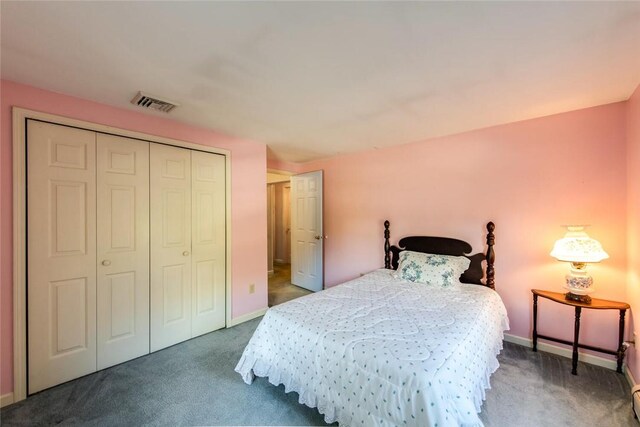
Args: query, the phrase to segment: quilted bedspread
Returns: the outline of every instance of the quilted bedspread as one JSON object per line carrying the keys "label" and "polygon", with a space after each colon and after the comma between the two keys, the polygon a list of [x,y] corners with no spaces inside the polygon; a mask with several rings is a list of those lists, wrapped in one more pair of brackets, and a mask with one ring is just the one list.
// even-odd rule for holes
{"label": "quilted bedspread", "polygon": [[377,270],[359,278],[269,309],[254,333],[235,369],[249,385],[255,376],[266,377],[274,385],[284,384],[286,392],[297,391],[300,403],[317,408],[328,423],[336,421],[345,426],[482,426],[478,416],[491,375],[499,366],[497,355],[502,348],[503,331],[509,328],[505,306],[496,292],[483,286],[462,284],[446,289],[408,282],[394,278],[391,270]]}

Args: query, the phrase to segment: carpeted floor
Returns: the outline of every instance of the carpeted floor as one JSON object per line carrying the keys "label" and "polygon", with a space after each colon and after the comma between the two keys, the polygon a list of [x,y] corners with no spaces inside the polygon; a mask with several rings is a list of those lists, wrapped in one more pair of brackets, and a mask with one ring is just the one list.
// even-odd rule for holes
{"label": "carpeted floor", "polygon": [[[2,426],[25,425],[77,424],[106,426],[115,425],[325,425],[322,416],[314,409],[298,404],[296,393],[285,394],[282,386],[274,387],[264,379],[258,379],[251,386],[244,384],[233,369],[260,318],[229,329],[224,329],[50,389],[1,410],[0,414]],[[507,342],[500,357],[501,367],[492,377],[492,388],[487,394],[481,417],[487,427],[516,426],[635,426],[629,399],[629,388],[624,377],[612,371],[580,363],[578,376],[570,376],[570,360],[554,355],[533,351]]]}
{"label": "carpeted floor", "polygon": [[291,284],[291,264],[276,264],[274,266],[274,273],[268,280],[268,306],[271,307],[302,296],[312,293],[312,291]]}
{"label": "carpeted floor", "polygon": [[480,417],[487,427],[517,426],[522,427],[563,426],[596,426],[600,427],[639,426],[634,418],[631,406],[630,388],[625,376],[614,371],[580,362],[577,376],[571,375],[571,359],[543,352],[534,353],[529,348],[506,342],[499,358],[500,367],[491,378],[491,388],[487,393]]}

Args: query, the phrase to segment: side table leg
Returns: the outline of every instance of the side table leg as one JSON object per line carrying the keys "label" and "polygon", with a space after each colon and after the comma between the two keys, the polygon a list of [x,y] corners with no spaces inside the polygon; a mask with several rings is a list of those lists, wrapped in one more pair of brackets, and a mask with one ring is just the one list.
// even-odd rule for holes
{"label": "side table leg", "polygon": [[624,336],[625,320],[626,309],[620,309],[619,328],[619,335],[617,357],[617,372],[622,374],[622,366],[625,353],[625,349],[623,345]]}
{"label": "side table leg", "polygon": [[534,294],[533,297],[533,348],[532,348],[534,352],[537,352],[537,341],[538,337],[537,330],[537,319],[538,299],[538,295]]}
{"label": "side table leg", "polygon": [[580,327],[580,323],[581,307],[575,307],[575,317],[574,338],[572,360],[572,374],[577,376],[578,353],[579,331]]}

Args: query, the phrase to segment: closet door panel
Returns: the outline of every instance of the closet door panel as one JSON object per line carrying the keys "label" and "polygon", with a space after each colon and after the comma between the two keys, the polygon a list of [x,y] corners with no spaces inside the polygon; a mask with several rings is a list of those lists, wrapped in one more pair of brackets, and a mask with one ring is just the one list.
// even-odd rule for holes
{"label": "closet door panel", "polygon": [[97,297],[97,341],[98,345],[97,362],[99,370],[149,353],[149,142],[103,134],[97,134],[97,276],[98,282]]}
{"label": "closet door panel", "polygon": [[27,158],[28,216],[27,220],[28,298],[28,392],[32,393],[96,371],[96,204],[95,183],[96,175],[95,158],[96,136],[94,132],[29,120],[27,124]]}
{"label": "closet door panel", "polygon": [[192,195],[193,205],[192,216],[193,234],[192,249],[193,303],[192,307],[193,329],[192,336],[196,336],[225,327],[225,291],[226,275],[225,242],[226,238],[225,217],[226,213],[225,184],[225,158],[221,155],[192,151]]}
{"label": "closet door panel", "polygon": [[191,338],[191,214],[191,156],[189,150],[157,144],[150,144],[150,177],[151,269],[151,352]]}

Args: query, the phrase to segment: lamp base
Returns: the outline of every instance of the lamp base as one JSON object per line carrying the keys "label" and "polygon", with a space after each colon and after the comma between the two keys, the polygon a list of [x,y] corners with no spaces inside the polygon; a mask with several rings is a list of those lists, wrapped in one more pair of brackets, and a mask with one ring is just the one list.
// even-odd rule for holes
{"label": "lamp base", "polygon": [[581,295],[575,294],[571,292],[567,292],[565,295],[565,300],[580,302],[586,304],[590,304],[592,299],[589,295]]}
{"label": "lamp base", "polygon": [[585,304],[591,304],[591,298],[588,294],[593,293],[595,290],[592,277],[587,272],[585,263],[572,262],[571,267],[570,274],[565,276],[566,282],[564,288],[569,291],[565,295],[566,300],[578,302]]}

